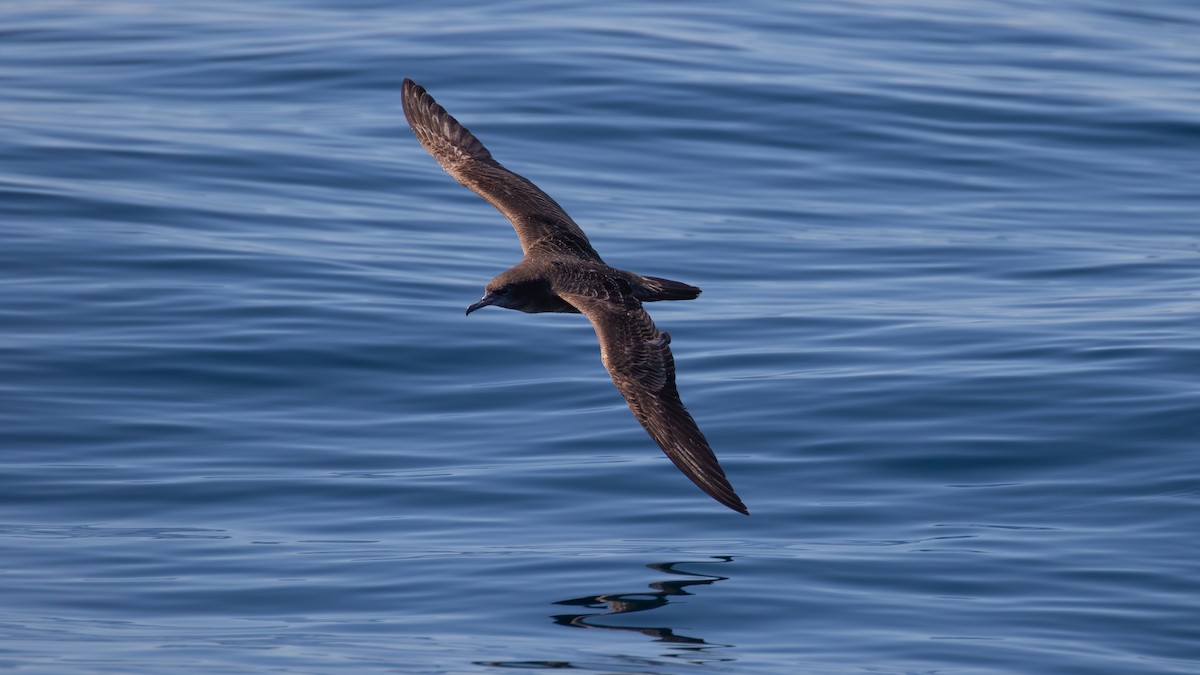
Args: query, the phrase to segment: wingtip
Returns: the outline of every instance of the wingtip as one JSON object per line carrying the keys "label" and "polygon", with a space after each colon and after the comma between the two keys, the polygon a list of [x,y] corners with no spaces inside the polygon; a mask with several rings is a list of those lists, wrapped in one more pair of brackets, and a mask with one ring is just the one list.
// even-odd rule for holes
{"label": "wingtip", "polygon": [[707,494],[722,505],[743,515],[749,516],[749,510],[733,489],[720,466],[716,462],[716,458],[714,454],[712,458],[714,465],[710,470],[699,474],[693,474],[678,463],[679,468],[683,469],[684,474]]}
{"label": "wingtip", "polygon": [[734,511],[746,516],[750,515],[748,509],[738,496],[731,492],[727,495],[718,495],[710,493],[718,502]]}
{"label": "wingtip", "polygon": [[405,77],[402,83],[401,90],[401,102],[406,116],[411,123],[437,110],[426,111],[425,108],[440,108],[428,93],[424,87],[410,78]]}
{"label": "wingtip", "polygon": [[484,161],[492,160],[490,153],[475,136],[452,116],[419,84],[408,78],[404,78],[401,89],[401,100],[403,112],[413,131],[423,146],[448,171],[454,173],[448,163],[453,164],[465,158]]}
{"label": "wingtip", "polygon": [[426,94],[425,89],[410,78],[405,77],[401,86],[401,97],[407,114],[411,105],[416,104],[423,94]]}
{"label": "wingtip", "polygon": [[733,489],[720,466],[716,462],[715,453],[712,457],[714,465],[711,471],[696,477],[686,470],[683,471],[689,478],[707,494],[726,507],[743,515],[749,516],[749,510]]}

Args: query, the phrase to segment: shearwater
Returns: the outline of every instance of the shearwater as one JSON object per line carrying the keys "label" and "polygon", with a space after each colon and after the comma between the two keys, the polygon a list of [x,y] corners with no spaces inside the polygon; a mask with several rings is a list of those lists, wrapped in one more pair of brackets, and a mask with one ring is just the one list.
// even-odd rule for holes
{"label": "shearwater", "polygon": [[701,289],[681,282],[637,274],[607,266],[582,230],[553,199],[525,178],[501,166],[479,140],[448,113],[421,86],[406,78],[402,86],[403,111],[419,142],[451,176],[489,202],[510,220],[520,240],[525,258],[487,283],[484,297],[466,309],[467,314],[490,304],[529,313],[546,312],[581,313],[590,320],[598,337],[603,364],[639,422],[670,459],[692,481],[721,504],[748,516],[748,510],[734,491],[704,435],[682,403],[677,390],[670,335],[659,331],[643,307],[643,302],[695,299]]}

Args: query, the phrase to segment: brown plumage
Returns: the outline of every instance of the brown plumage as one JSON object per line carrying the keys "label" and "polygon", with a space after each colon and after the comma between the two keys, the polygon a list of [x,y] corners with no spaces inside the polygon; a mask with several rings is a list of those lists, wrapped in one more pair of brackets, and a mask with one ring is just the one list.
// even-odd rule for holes
{"label": "brown plumage", "polygon": [[441,107],[421,86],[406,78],[401,89],[404,113],[420,143],[448,173],[496,207],[512,222],[525,255],[521,262],[488,282],[484,298],[467,308],[467,314],[489,304],[526,312],[581,312],[594,326],[601,348],[602,362],[639,422],[675,465],[706,493],[735,511],[749,513],[729,483],[711,448],[678,396],[669,334],[659,331],[641,304],[649,301],[694,299],[701,289],[680,282],[635,274],[608,266],[595,251],[585,233],[555,201],[527,179],[502,167],[480,141]]}

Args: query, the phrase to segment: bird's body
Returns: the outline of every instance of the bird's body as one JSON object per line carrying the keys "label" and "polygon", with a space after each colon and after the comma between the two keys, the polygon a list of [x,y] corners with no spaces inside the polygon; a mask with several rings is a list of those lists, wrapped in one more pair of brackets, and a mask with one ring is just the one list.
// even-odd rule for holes
{"label": "bird's body", "polygon": [[582,230],[557,203],[528,180],[502,167],[476,138],[444,110],[423,88],[406,78],[401,92],[405,115],[422,145],[453,177],[491,203],[513,223],[525,255],[522,261],[488,282],[484,298],[467,308],[467,314],[489,304],[530,313],[550,312],[583,313],[594,326],[601,348],[602,362],[640,423],[678,468],[710,496],[737,512],[749,513],[726,478],[710,446],[679,398],[669,334],[659,331],[641,304],[654,301],[695,299],[701,290],[685,283],[641,275],[611,267],[602,260]]}

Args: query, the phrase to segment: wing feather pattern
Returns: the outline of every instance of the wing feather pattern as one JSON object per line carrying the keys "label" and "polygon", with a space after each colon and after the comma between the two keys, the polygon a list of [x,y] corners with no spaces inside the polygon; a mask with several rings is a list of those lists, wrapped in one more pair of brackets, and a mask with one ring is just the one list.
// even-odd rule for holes
{"label": "wing feather pattern", "polygon": [[584,232],[556,202],[529,180],[503,167],[473,134],[466,129],[427,93],[425,89],[411,80],[405,79],[402,86],[402,103],[405,116],[421,144],[451,176],[493,205],[511,221],[526,255],[535,248],[576,256],[584,259],[602,262]]}
{"label": "wing feather pattern", "polygon": [[674,359],[669,347],[670,335],[658,331],[650,316],[636,299],[626,295],[618,295],[609,299],[580,294],[560,293],[561,297],[579,310],[591,321],[599,339],[603,364],[637,419],[670,460],[691,480],[705,492],[731,509],[748,515],[748,510],[734,491],[709,444],[680,399],[676,385]]}

